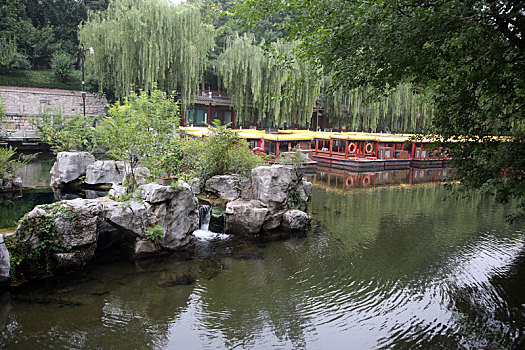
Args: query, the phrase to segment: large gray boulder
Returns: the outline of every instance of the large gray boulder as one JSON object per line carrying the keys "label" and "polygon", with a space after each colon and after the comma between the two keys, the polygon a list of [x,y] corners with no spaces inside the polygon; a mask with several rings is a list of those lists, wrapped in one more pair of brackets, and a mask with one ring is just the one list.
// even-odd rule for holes
{"label": "large gray boulder", "polygon": [[58,152],[56,160],[50,172],[51,176],[50,185],[54,187],[61,186],[72,182],[87,174],[86,173],[87,167],[95,162],[94,156],[87,152]]}
{"label": "large gray boulder", "polygon": [[[123,242],[134,256],[141,256],[155,254],[161,251],[172,251],[182,247],[191,241],[193,232],[199,226],[198,202],[189,185],[181,181],[175,186],[163,186],[156,184],[148,184],[140,187],[141,196],[135,196],[127,201],[117,201],[107,197],[92,199],[77,199],[59,202],[49,205],[39,205],[26,215],[10,238],[17,247],[17,251],[25,257],[20,269],[28,276],[47,274],[63,269],[69,269],[84,266],[93,256],[100,238]],[[9,255],[2,256],[2,244],[0,241],[0,283],[4,276],[9,277]],[[148,235],[156,225],[162,227],[162,237],[156,237],[155,242]],[[116,184],[115,189],[121,188]]]}
{"label": "large gray boulder", "polygon": [[5,244],[4,237],[4,236],[0,234],[0,286],[10,280],[10,260],[9,253]]}
{"label": "large gray boulder", "polygon": [[[227,204],[226,215],[226,232],[232,234],[255,233],[267,232],[281,228],[292,231],[302,230],[302,227],[307,227],[303,221],[309,215],[300,210],[305,210],[312,188],[312,184],[303,180],[304,170],[288,165],[260,166],[252,170],[251,195],[252,201],[234,201]],[[293,215],[289,214],[290,209],[300,209],[292,211]]]}
{"label": "large gray boulder", "polygon": [[175,189],[171,186],[166,186],[154,183],[149,183],[139,187],[143,200],[152,204],[157,204],[163,202],[171,201],[175,195]]}
{"label": "large gray boulder", "polygon": [[282,227],[286,230],[294,232],[303,232],[307,230],[310,225],[311,218],[308,214],[302,211],[298,210],[290,210],[285,212],[283,216]]}
{"label": "large gray boulder", "polygon": [[235,200],[227,204],[225,212],[226,218],[226,223],[225,232],[233,234],[256,234],[260,232],[262,228],[268,213],[268,209],[265,204],[257,200]]}
{"label": "large gray boulder", "polygon": [[189,181],[189,184],[192,189],[192,190],[196,196],[197,195],[200,194],[201,190],[201,179],[199,178],[194,178]]}
{"label": "large gray boulder", "polygon": [[161,247],[157,245],[153,242],[150,240],[137,238],[134,245],[134,251],[133,253],[135,257],[139,257],[151,255],[161,252]]}
{"label": "large gray boulder", "polygon": [[86,169],[86,178],[85,183],[89,185],[95,185],[118,184],[122,184],[125,173],[125,165],[123,161],[106,160],[104,161],[96,161],[92,164],[88,165]]}
{"label": "large gray boulder", "polygon": [[[19,251],[27,254],[22,267],[25,272],[31,274],[42,274],[65,268],[80,267],[85,265],[92,257],[96,247],[103,208],[97,200],[76,199],[74,200],[58,202],[51,205],[39,205],[26,215],[17,228],[13,238]],[[53,240],[53,249],[43,249],[42,242]],[[45,264],[30,257],[36,254],[41,260],[45,260]],[[44,246],[49,244],[45,242]]]}
{"label": "large gray boulder", "polygon": [[271,166],[262,166],[252,169],[252,198],[259,200],[266,204],[271,213],[274,213],[287,208],[289,198],[296,190],[300,196],[303,185],[302,179],[303,175],[303,170],[291,166],[283,165],[273,165]]}
{"label": "large gray boulder", "polygon": [[249,199],[250,195],[250,189],[251,185],[250,180],[240,176],[241,175],[217,175],[207,180],[205,184],[205,189],[206,191],[216,195],[221,198],[231,201],[238,199]]}
{"label": "large gray boulder", "polygon": [[167,250],[175,250],[187,244],[192,238],[191,234],[198,228],[199,221],[198,210],[198,202],[189,185],[179,180],[177,186],[164,186],[157,184],[147,184],[140,187],[142,199],[138,201],[133,199],[127,202],[117,202],[107,198],[100,199],[105,209],[104,218],[112,225],[121,231],[133,236],[146,239],[148,229],[157,225],[163,227],[163,233],[159,240],[159,246]]}
{"label": "large gray boulder", "polygon": [[104,208],[103,219],[116,228],[121,232],[128,235],[130,237],[139,237],[144,238],[146,229],[150,226],[150,221],[149,214],[144,202],[138,201],[132,199],[126,202],[115,201],[108,198],[102,198],[98,199]]}
{"label": "large gray boulder", "polygon": [[[198,201],[189,185],[183,181],[179,181],[176,186],[163,186],[159,185],[151,186],[142,186],[143,196],[145,205],[150,216],[150,226],[159,225],[165,230],[158,244],[163,248],[169,250],[175,250],[185,245],[190,242],[192,238],[191,234],[199,227],[199,222]],[[158,188],[163,187],[164,189]]]}
{"label": "large gray boulder", "polygon": [[109,191],[109,193],[108,193],[111,198],[115,198],[117,199],[121,197],[119,196],[126,194],[126,188],[123,186],[117,184],[113,184],[111,189]]}

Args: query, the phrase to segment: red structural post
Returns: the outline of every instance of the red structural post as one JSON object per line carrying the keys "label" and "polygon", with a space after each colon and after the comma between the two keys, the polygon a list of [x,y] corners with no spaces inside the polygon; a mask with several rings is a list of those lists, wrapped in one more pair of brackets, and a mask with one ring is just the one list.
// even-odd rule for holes
{"label": "red structural post", "polygon": [[212,122],[211,115],[212,111],[212,107],[211,102],[208,107],[208,123],[210,126]]}
{"label": "red structural post", "polygon": [[232,110],[231,118],[232,124],[232,129],[235,129],[235,110]]}

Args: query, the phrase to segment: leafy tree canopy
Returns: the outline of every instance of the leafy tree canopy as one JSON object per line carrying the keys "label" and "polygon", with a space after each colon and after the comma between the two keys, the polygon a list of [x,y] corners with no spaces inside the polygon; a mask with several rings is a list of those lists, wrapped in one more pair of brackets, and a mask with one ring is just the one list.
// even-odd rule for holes
{"label": "leafy tree canopy", "polygon": [[94,57],[88,56],[86,65],[103,87],[110,86],[114,88],[117,97],[125,96],[131,84],[150,92],[156,84],[160,89],[169,91],[174,90],[180,91],[183,104],[189,103],[191,97],[195,92],[206,64],[208,51],[213,47],[213,28],[202,21],[200,9],[196,6],[185,4],[176,6],[166,0],[112,0],[106,12],[92,13],[86,23],[81,26],[79,34],[80,42],[86,47],[94,47]]}
{"label": "leafy tree canopy", "polygon": [[[269,123],[294,125],[298,123],[303,126],[308,124],[311,118],[313,108],[320,89],[320,82],[315,75],[311,79],[312,67],[304,62],[296,59],[293,55],[294,44],[279,40],[269,45],[270,55],[265,54],[262,48],[255,43],[255,37],[252,33],[230,37],[225,51],[218,57],[218,71],[233,104],[238,112],[237,120],[241,123],[254,125],[258,125],[262,121]],[[285,65],[278,59],[285,56],[288,60]]]}
{"label": "leafy tree canopy", "polygon": [[180,119],[178,103],[174,99],[173,95],[169,95],[159,90],[155,89],[149,94],[142,90],[139,94],[132,92],[124,98],[123,103],[118,102],[111,106],[108,113],[108,118],[104,119],[96,128],[96,133],[108,155],[118,160],[124,160],[128,162],[130,167],[130,178],[126,179],[128,192],[133,192],[135,188],[135,167],[140,163],[146,166],[157,176],[160,171],[159,166],[163,166],[163,160],[167,151],[172,147],[172,141],[175,136]]}
{"label": "leafy tree canopy", "polygon": [[26,56],[34,67],[39,68],[48,67],[53,53],[57,50],[64,51],[70,54],[78,54],[78,42],[77,33],[79,24],[86,19],[88,10],[105,10],[109,0],[0,0],[0,36],[16,42],[20,54]]}
{"label": "leafy tree canopy", "polygon": [[[284,9],[294,13],[296,20],[288,24],[292,39],[299,40],[301,57],[323,69],[325,74],[333,75],[335,85],[350,88],[372,89],[383,92],[404,82],[410,82],[417,89],[426,91],[432,98],[434,109],[432,131],[453,141],[467,136],[474,142],[451,142],[446,144],[454,158],[455,178],[461,181],[461,189],[482,188],[495,193],[500,200],[506,201],[513,197],[521,199],[521,205],[525,210],[525,136],[525,2],[518,0],[393,0],[373,1],[361,0],[349,1],[323,0],[301,1],[246,0],[237,4],[237,13],[249,27]],[[509,139],[495,139],[492,135],[507,135]]]}

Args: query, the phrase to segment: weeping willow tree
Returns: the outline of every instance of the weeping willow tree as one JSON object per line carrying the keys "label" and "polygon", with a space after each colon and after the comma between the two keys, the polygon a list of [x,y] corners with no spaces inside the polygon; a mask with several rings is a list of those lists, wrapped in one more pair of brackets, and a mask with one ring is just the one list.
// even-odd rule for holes
{"label": "weeping willow tree", "polygon": [[80,43],[86,47],[94,47],[94,57],[87,57],[86,67],[100,83],[100,87],[114,88],[116,97],[124,97],[132,86],[150,91],[156,86],[165,91],[176,90],[180,92],[183,104],[188,104],[192,96],[197,90],[199,80],[206,65],[208,51],[214,46],[213,28],[201,21],[201,14],[197,6],[185,4],[175,5],[166,0],[112,0],[105,12],[91,13],[87,22],[80,26],[79,37]]}
{"label": "weeping willow tree", "polygon": [[[269,55],[261,47],[255,44],[255,37],[252,33],[241,36],[235,34],[227,40],[226,48],[218,59],[218,73],[234,107],[237,112],[237,123],[257,125],[263,122],[269,123],[307,126],[311,118],[313,108],[320,90],[320,82],[312,76],[312,69],[309,65],[294,58],[293,53],[294,44],[285,42],[281,40],[270,44]],[[287,58],[285,65],[282,61],[283,57]]]}
{"label": "weeping willow tree", "polygon": [[340,88],[325,95],[325,114],[329,116],[331,126],[347,126],[353,130],[418,130],[429,126],[432,118],[433,108],[424,95],[416,94],[410,84],[401,84],[387,95],[378,99],[370,95],[367,90],[344,90]]}

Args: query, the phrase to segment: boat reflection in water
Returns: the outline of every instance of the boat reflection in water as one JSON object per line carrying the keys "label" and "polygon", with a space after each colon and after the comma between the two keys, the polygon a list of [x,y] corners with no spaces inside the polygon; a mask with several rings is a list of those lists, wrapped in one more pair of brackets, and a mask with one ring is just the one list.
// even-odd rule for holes
{"label": "boat reflection in water", "polygon": [[336,191],[340,190],[344,191],[351,188],[367,188],[387,186],[411,185],[429,183],[439,183],[447,180],[451,173],[451,168],[445,168],[419,169],[414,168],[399,170],[391,170],[376,172],[352,172],[326,167],[317,167],[315,173],[308,175],[308,180],[312,182],[315,187],[322,187],[329,191]]}

